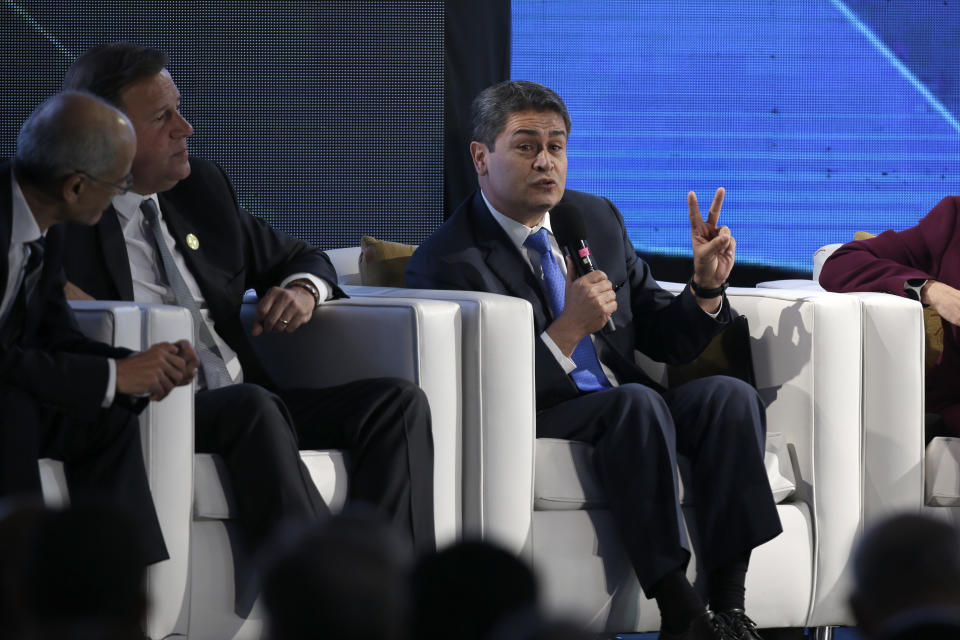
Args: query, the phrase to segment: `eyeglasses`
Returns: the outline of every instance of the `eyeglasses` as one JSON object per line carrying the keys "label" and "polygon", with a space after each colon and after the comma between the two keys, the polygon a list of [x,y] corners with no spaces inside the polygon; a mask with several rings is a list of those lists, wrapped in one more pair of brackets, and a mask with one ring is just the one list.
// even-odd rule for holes
{"label": "eyeglasses", "polygon": [[85,176],[92,181],[101,185],[112,188],[117,190],[120,196],[126,193],[133,187],[134,179],[132,172],[128,173],[121,182],[117,183],[106,181],[98,178],[82,170],[75,170],[75,173],[79,173]]}

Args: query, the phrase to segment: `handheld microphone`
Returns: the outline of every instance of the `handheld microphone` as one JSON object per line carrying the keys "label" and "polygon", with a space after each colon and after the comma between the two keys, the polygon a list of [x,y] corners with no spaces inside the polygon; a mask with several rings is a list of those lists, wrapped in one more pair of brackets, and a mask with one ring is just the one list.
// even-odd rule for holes
{"label": "handheld microphone", "polygon": [[[586,226],[582,215],[576,207],[568,202],[562,200],[550,211],[551,227],[560,246],[566,255],[571,257],[577,276],[581,277],[598,269],[586,239]],[[603,329],[603,333],[611,333],[616,330],[611,316]]]}

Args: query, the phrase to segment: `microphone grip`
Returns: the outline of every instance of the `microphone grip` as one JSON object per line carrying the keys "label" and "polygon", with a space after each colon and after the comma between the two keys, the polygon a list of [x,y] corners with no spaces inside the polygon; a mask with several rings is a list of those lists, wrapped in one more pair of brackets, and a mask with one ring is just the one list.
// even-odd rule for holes
{"label": "microphone grip", "polygon": [[[564,247],[565,254],[572,259],[576,271],[579,278],[597,269],[589,248],[585,240],[578,240]],[[610,334],[615,332],[616,328],[610,316],[601,331],[605,334]]]}

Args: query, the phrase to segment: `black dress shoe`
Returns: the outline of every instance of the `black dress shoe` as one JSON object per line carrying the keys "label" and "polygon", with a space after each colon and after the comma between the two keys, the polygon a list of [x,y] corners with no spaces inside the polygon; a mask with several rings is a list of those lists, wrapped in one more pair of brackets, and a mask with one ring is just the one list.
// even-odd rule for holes
{"label": "black dress shoe", "polygon": [[728,609],[714,614],[714,624],[719,636],[725,640],[764,640],[758,633],[756,624],[746,615],[743,609]]}
{"label": "black dress shoe", "polygon": [[704,611],[702,614],[696,617],[685,631],[678,634],[661,631],[659,634],[659,640],[725,640],[722,636],[718,634],[713,614],[709,611]]}

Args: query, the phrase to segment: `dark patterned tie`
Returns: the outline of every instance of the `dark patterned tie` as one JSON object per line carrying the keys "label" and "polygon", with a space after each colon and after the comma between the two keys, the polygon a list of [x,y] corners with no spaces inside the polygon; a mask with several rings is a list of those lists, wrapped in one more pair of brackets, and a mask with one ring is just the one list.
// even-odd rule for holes
{"label": "dark patterned tie", "polygon": [[25,298],[25,303],[29,303],[30,299],[35,292],[42,270],[43,260],[45,249],[45,239],[42,237],[26,244],[29,249],[29,255],[25,263],[23,282],[21,290]]}
{"label": "dark patterned tie", "polygon": [[177,304],[187,309],[192,314],[195,330],[195,344],[200,361],[203,380],[207,389],[213,389],[229,385],[233,382],[226,369],[224,361],[210,329],[202,316],[198,305],[177,266],[171,252],[167,246],[164,238],[157,208],[153,200],[148,198],[141,203],[140,208],[149,224],[155,248],[159,253],[167,283],[174,295]]}
{"label": "dark patterned tie", "polygon": [[15,297],[5,322],[2,333],[5,345],[10,345],[20,340],[25,330],[26,312],[29,301],[35,292],[39,281],[42,270],[44,250],[44,237],[24,244],[27,256],[22,269],[23,273],[20,286]]}
{"label": "dark patterned tie", "polygon": [[[542,228],[537,232],[529,235],[524,243],[525,247],[531,248],[539,253],[547,296],[554,318],[558,317],[564,308],[566,279],[553,254],[549,242],[549,233],[546,228]],[[573,351],[572,358],[577,367],[570,375],[582,391],[597,391],[611,386],[600,365],[593,343],[588,335],[579,342]]]}

